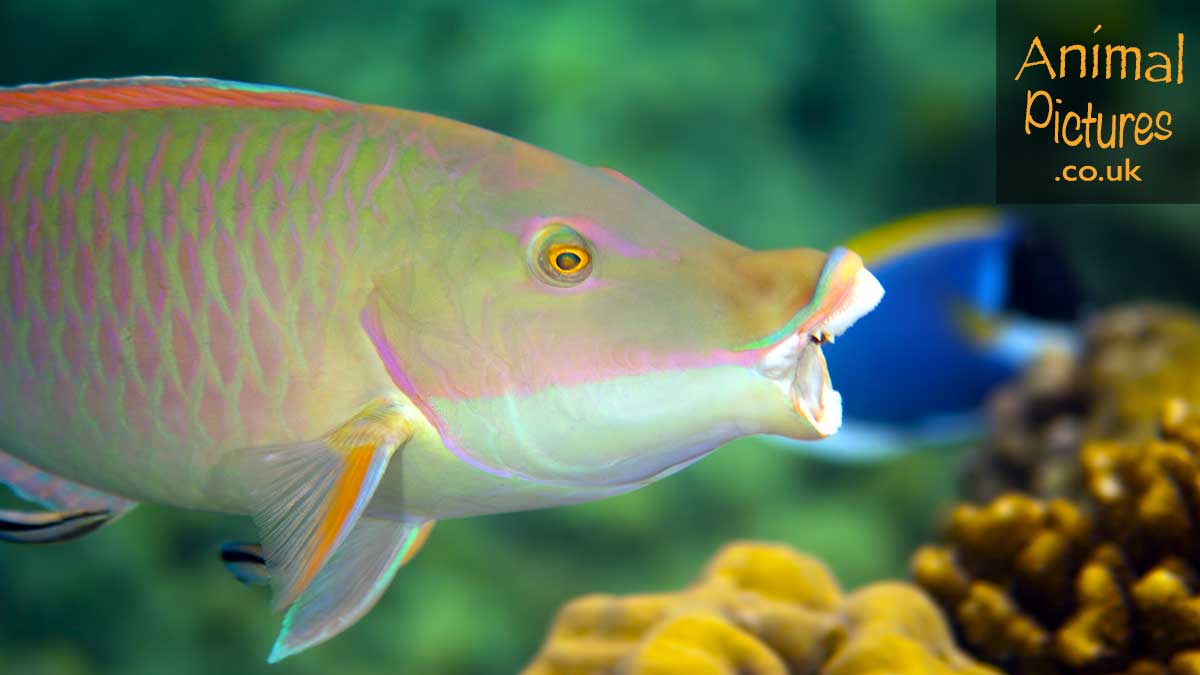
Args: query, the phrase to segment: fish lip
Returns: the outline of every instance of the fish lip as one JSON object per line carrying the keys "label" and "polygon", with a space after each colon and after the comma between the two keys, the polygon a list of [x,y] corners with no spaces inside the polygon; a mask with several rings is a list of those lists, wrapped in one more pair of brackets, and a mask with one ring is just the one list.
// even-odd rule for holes
{"label": "fish lip", "polygon": [[822,272],[817,292],[827,297],[814,299],[817,305],[806,308],[795,328],[770,345],[761,348],[761,356],[756,365],[758,372],[781,390],[787,396],[792,408],[820,438],[827,437],[839,430],[842,420],[842,396],[833,388],[821,345],[834,339],[877,306],[884,294],[881,284],[863,265],[859,256],[843,248],[832,253]]}

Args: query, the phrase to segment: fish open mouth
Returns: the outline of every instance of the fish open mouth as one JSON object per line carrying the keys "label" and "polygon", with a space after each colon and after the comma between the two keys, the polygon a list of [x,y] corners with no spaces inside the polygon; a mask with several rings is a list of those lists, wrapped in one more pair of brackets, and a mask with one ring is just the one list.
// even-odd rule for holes
{"label": "fish open mouth", "polygon": [[812,301],[789,325],[790,331],[784,338],[765,352],[758,365],[758,370],[788,396],[794,410],[822,437],[831,435],[840,428],[842,417],[841,395],[833,388],[821,345],[827,342],[831,343],[855,322],[874,308],[882,298],[884,291],[878,280],[862,266],[861,259],[850,251],[839,249],[832,253],[823,271]]}

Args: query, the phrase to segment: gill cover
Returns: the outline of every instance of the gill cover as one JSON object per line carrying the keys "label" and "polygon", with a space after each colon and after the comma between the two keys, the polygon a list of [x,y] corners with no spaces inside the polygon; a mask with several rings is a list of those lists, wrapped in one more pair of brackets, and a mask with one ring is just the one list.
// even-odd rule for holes
{"label": "gill cover", "polygon": [[[625,441],[638,434],[635,411],[648,420],[666,389],[685,385],[676,372],[690,353],[701,353],[706,334],[701,295],[687,290],[698,286],[697,273],[666,254],[622,255],[619,246],[606,246],[596,221],[579,216],[533,216],[507,228],[479,229],[468,250],[445,247],[434,255],[414,257],[379,278],[362,318],[365,329],[398,385],[440,433],[445,444],[463,460],[495,475],[515,475],[545,482],[592,480],[606,482],[602,471],[645,449]],[[599,436],[625,427],[625,432],[604,442]],[[638,475],[657,469],[630,469]]]}

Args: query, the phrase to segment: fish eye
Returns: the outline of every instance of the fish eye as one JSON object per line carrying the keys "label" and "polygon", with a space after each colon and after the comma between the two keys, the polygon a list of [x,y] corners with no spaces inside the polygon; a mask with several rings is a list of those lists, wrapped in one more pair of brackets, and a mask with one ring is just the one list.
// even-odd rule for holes
{"label": "fish eye", "polygon": [[593,258],[589,243],[577,232],[565,224],[555,223],[545,228],[531,243],[531,266],[541,280],[556,286],[570,286],[578,284],[590,276]]}

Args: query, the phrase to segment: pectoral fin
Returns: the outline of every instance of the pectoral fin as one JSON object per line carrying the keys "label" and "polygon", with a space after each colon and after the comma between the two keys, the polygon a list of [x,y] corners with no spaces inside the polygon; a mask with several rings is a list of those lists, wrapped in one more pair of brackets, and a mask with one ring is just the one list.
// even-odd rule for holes
{"label": "pectoral fin", "polygon": [[272,663],[331,638],[353,624],[374,606],[388,586],[399,568],[411,560],[424,543],[435,522],[409,523],[368,517],[360,519],[350,535],[287,612],[281,631],[268,659]]}
{"label": "pectoral fin", "polygon": [[263,551],[275,595],[274,604],[278,610],[291,605],[308,586],[354,528],[380,481],[391,457],[411,436],[412,430],[405,403],[392,399],[377,399],[366,406],[349,421],[320,440],[304,443],[247,450],[237,460],[251,485],[253,516],[263,535]]}

